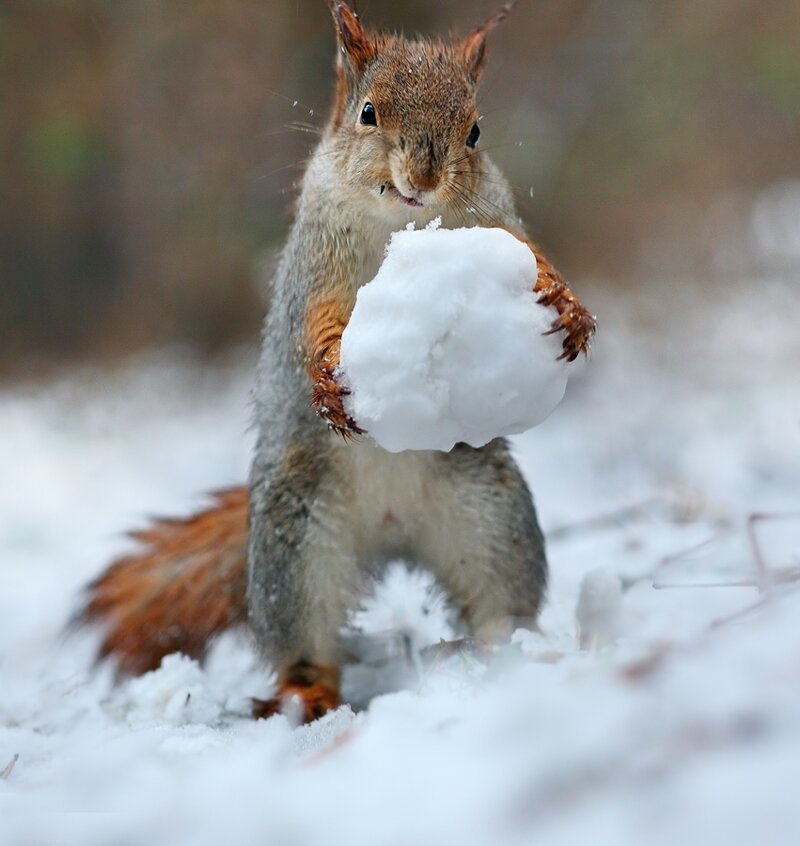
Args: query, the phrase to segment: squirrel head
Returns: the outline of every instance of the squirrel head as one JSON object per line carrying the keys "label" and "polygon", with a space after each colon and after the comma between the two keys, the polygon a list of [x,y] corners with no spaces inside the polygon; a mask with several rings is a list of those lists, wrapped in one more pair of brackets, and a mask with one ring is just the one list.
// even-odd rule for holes
{"label": "squirrel head", "polygon": [[355,12],[341,0],[327,0],[336,26],[338,38],[337,95],[329,127],[333,135],[346,188],[363,191],[381,203],[430,208],[433,213],[452,203],[464,207],[480,176],[481,166],[478,138],[477,88],[485,60],[486,39],[490,31],[507,16],[515,0],[465,37],[445,40],[410,40],[398,35],[376,32],[363,27]]}

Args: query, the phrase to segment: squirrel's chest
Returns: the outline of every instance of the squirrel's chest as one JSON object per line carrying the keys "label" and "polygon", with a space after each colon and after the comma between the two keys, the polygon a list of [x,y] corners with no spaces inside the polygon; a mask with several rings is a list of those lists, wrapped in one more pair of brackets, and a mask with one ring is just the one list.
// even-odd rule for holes
{"label": "squirrel's chest", "polygon": [[427,209],[416,213],[408,211],[391,209],[385,214],[364,214],[350,222],[347,228],[347,237],[353,259],[354,283],[357,288],[370,281],[377,273],[384,259],[387,245],[393,233],[412,225],[422,229],[428,223],[431,215]]}
{"label": "squirrel's chest", "polygon": [[426,452],[408,452],[392,454],[365,442],[347,445],[341,469],[345,476],[353,524],[368,546],[378,539],[390,546],[402,547],[405,541],[417,537],[423,523],[430,521],[432,515],[442,504],[438,481],[441,477],[436,468],[436,455]]}
{"label": "squirrel's chest", "polygon": [[381,220],[367,218],[361,220],[359,225],[354,227],[350,230],[351,243],[353,254],[356,259],[353,269],[354,273],[353,282],[357,288],[373,279],[377,273],[385,255],[386,246],[394,229]]}

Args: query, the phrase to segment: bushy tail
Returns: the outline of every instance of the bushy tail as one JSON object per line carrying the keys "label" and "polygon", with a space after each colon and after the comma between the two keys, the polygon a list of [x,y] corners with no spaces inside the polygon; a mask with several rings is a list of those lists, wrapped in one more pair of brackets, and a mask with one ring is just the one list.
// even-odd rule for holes
{"label": "bushy tail", "polygon": [[245,597],[248,493],[246,487],[237,487],[215,493],[213,506],[187,519],[159,519],[147,528],[132,532],[131,536],[143,545],[141,551],[117,559],[88,587],[85,604],[77,619],[78,623],[99,622],[105,629],[99,657],[111,656],[118,659],[119,671],[126,674],[139,674],[157,668],[165,655],[179,651],[196,658],[202,658],[212,638],[233,625],[244,622],[246,615]]}

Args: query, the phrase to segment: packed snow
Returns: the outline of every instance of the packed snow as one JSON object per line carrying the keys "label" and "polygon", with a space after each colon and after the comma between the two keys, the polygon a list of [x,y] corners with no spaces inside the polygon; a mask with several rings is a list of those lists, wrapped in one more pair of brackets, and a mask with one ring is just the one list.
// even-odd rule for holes
{"label": "packed snow", "polygon": [[[593,360],[577,369],[564,402],[544,424],[512,441],[546,531],[552,578],[539,632],[520,632],[492,657],[470,649],[431,653],[428,644],[458,633],[456,621],[428,576],[395,563],[352,615],[349,637],[366,656],[347,678],[351,702],[307,727],[294,727],[283,715],[255,723],[248,717],[248,698],[267,694],[272,680],[242,632],[222,637],[204,665],[173,655],[155,672],[114,685],[110,666],[92,667],[97,632],[64,633],[81,587],[129,543],[123,533],[152,514],[184,514],[205,502],[202,491],[244,480],[253,436],[248,427],[253,354],[208,365],[171,349],[138,358],[112,372],[97,366],[39,385],[7,386],[0,391],[0,842],[5,846],[291,844],[517,846],[700,844],[795,846],[800,840],[800,581],[800,402],[796,371],[800,342],[789,301],[797,292],[779,280],[759,279],[756,320],[752,286],[652,289],[611,296],[584,281],[577,289],[603,318]],[[402,683],[404,690],[368,697]]]}
{"label": "packed snow", "polygon": [[359,290],[355,306],[341,342],[342,377],[352,392],[345,405],[351,415],[381,447],[393,452],[411,449],[449,450],[459,441],[479,448],[495,437],[521,433],[541,423],[563,399],[567,380],[567,364],[559,360],[562,337],[546,334],[558,314],[554,308],[539,305],[533,292],[537,277],[536,259],[528,247],[504,229],[477,228],[443,229],[434,224],[423,230],[408,229],[393,234],[377,276]]}

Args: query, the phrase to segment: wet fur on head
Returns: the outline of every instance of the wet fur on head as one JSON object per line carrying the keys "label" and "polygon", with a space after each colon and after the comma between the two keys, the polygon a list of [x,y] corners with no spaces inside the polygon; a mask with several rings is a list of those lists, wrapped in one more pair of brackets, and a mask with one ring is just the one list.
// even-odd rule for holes
{"label": "wet fur on head", "polygon": [[[482,172],[480,150],[466,143],[479,117],[476,102],[477,87],[485,61],[487,36],[508,14],[514,4],[510,3],[466,36],[443,39],[408,39],[401,35],[378,32],[364,27],[355,12],[342,0],[327,0],[335,23],[338,40],[337,68],[338,86],[329,131],[335,135],[341,164],[353,188],[361,187],[386,201],[385,194],[410,204],[431,206],[453,202],[460,182],[466,189],[474,189],[475,177]],[[365,125],[359,118],[366,102],[374,105],[376,125]]]}

